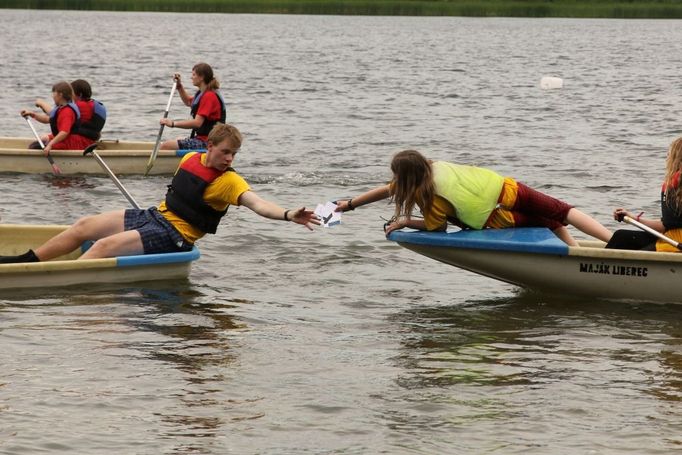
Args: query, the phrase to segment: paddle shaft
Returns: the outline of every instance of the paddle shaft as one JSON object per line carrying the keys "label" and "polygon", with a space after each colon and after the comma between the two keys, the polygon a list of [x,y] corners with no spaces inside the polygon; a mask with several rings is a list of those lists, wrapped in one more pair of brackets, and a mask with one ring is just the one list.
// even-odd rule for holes
{"label": "paddle shaft", "polygon": [[[153,165],[159,150],[160,143],[165,125],[161,123],[155,144],[154,148],[147,164],[147,168],[145,174],[147,176]],[[177,80],[174,81],[167,104],[163,117],[165,120],[168,116],[173,97],[177,87]]]}
{"label": "paddle shaft", "polygon": [[623,219],[627,223],[637,227],[653,235],[675,247],[682,250],[680,243],[672,239],[644,224],[628,216],[624,216]]}
{"label": "paddle shaft", "polygon": [[122,193],[135,209],[140,209],[140,206],[122,184],[113,172],[95,150],[98,144],[93,144],[84,151],[84,155],[91,153],[101,167],[102,167]]}
{"label": "paddle shaft", "polygon": [[[26,116],[25,118],[33,133],[41,147],[44,151],[45,146],[41,139],[32,122],[31,121],[29,116]],[[48,153],[46,157],[52,167],[54,175],[60,173],[59,169],[50,154]]]}

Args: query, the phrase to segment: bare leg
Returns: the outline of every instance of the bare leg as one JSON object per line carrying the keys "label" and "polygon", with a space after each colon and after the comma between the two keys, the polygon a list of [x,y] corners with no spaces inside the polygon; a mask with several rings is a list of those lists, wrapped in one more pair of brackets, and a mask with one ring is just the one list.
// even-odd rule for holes
{"label": "bare leg", "polygon": [[584,233],[601,240],[605,242],[609,241],[613,233],[596,220],[577,209],[573,208],[567,213],[566,222],[572,225]]}
{"label": "bare leg", "polygon": [[554,230],[553,233],[560,239],[570,246],[578,246],[578,244],[574,238],[573,238],[568,230],[565,226],[561,226],[561,227]]}
{"label": "bare leg", "polygon": [[169,140],[163,141],[160,145],[160,149],[165,150],[178,150],[179,148],[178,142],[176,138],[175,140]]}
{"label": "bare leg", "polygon": [[102,238],[94,243],[94,245],[86,252],[78,259],[91,259],[130,255],[143,254],[144,250],[141,238],[139,232],[135,230],[131,230],[118,233]]}
{"label": "bare leg", "polygon": [[35,250],[36,256],[42,261],[46,261],[74,251],[81,246],[84,241],[89,240],[97,240],[118,233],[123,232],[124,226],[124,210],[120,210],[92,216],[88,216],[80,219],[66,230],[46,242]]}

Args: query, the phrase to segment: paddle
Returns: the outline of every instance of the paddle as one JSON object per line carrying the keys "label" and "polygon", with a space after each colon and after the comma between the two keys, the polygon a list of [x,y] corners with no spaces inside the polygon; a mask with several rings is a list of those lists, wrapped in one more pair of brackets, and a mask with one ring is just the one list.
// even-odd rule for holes
{"label": "paddle", "polygon": [[628,216],[624,215],[618,220],[620,221],[624,221],[627,223],[637,227],[657,237],[682,251],[682,245],[678,242],[672,239],[642,223]]}
{"label": "paddle", "polygon": [[[30,116],[24,116],[33,133],[41,147],[44,152],[45,146],[36,130],[33,125],[30,119]],[[46,157],[52,167],[52,171],[54,175],[60,175],[61,171],[55,162],[49,152]]]}
{"label": "paddle", "polygon": [[[154,148],[150,157],[148,161],[146,170],[144,175],[147,176],[149,172],[153,166],[158,152],[163,131],[165,125],[161,123],[159,130]],[[174,81],[163,117],[164,119],[168,117],[169,112],[171,104],[175,91],[177,87],[177,80]]]}
{"label": "paddle", "polygon": [[92,154],[99,164],[102,167],[122,193],[135,209],[140,209],[139,205],[126,189],[104,161],[95,151],[98,145],[99,144],[95,143],[88,146],[83,152],[83,156],[90,154]]}

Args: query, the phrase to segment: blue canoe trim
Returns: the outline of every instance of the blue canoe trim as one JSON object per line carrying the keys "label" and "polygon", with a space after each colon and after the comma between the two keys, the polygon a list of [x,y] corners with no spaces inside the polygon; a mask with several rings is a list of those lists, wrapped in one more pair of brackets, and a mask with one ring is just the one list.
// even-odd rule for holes
{"label": "blue canoe trim", "polygon": [[568,246],[558,238],[547,228],[509,228],[504,229],[464,230],[453,232],[401,231],[395,231],[388,235],[388,239],[400,243],[462,248],[492,250],[564,255],[568,255]]}
{"label": "blue canoe trim", "polygon": [[181,157],[183,157],[188,154],[191,153],[195,152],[204,153],[208,150],[204,149],[198,149],[194,150],[184,149],[178,149],[180,150],[176,150],[176,156]]}
{"label": "blue canoe trim", "polygon": [[181,252],[157,254],[152,254],[129,256],[120,256],[115,258],[116,260],[117,267],[122,267],[146,265],[152,265],[174,263],[196,261],[200,256],[200,252],[195,245],[192,250],[185,252]]}

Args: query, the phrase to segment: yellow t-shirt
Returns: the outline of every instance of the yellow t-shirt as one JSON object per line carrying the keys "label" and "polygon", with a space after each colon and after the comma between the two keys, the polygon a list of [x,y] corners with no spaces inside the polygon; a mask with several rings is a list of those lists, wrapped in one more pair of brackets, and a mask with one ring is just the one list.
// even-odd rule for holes
{"label": "yellow t-shirt", "polygon": [[485,226],[489,228],[501,229],[504,228],[510,228],[515,226],[514,218],[511,209],[516,202],[518,194],[518,185],[516,181],[510,177],[506,177],[504,181],[503,187],[497,208],[493,211],[487,221]]}
{"label": "yellow t-shirt", "polygon": [[[667,242],[659,239],[656,242],[656,251],[663,252],[673,252],[678,253],[681,251]],[[664,235],[668,237],[677,242],[682,242],[682,228],[676,228],[664,232]]]}
{"label": "yellow t-shirt", "polygon": [[[518,186],[515,180],[509,177],[506,177],[503,184],[500,201],[497,208],[493,210],[485,225],[488,228],[505,228],[514,227],[514,220],[512,212],[509,209],[515,205],[518,192]],[[456,219],[456,208],[444,198],[436,195],[432,204],[432,210],[428,213],[424,214],[424,220],[427,230],[435,230],[439,228],[449,219]]]}
{"label": "yellow t-shirt", "polygon": [[[207,186],[203,196],[204,201],[210,206],[216,210],[221,211],[226,209],[231,205],[239,205],[238,201],[240,196],[245,192],[250,190],[248,183],[239,175],[235,172],[226,172],[217,178]],[[166,207],[165,201],[161,201],[158,210],[180,233],[188,242],[193,243],[197,240],[205,235],[205,233],[188,223]],[[189,153],[183,157],[180,164],[184,163],[194,153]],[[206,154],[202,154],[201,163],[205,165]]]}
{"label": "yellow t-shirt", "polygon": [[455,210],[452,204],[444,198],[435,194],[431,209],[428,213],[424,213],[424,220],[427,230],[432,231],[440,228],[447,222],[448,218],[453,219],[456,214]]}

